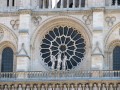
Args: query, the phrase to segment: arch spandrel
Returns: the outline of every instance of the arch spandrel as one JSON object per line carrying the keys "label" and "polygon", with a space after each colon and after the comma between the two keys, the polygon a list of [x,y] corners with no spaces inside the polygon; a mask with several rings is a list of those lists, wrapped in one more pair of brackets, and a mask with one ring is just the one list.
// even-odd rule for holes
{"label": "arch spandrel", "polygon": [[111,28],[105,37],[104,42],[105,49],[106,51],[109,50],[109,47],[111,43],[117,40],[119,40],[120,36],[120,23],[117,23],[116,25]]}
{"label": "arch spandrel", "polygon": [[17,46],[18,41],[18,37],[17,36],[11,29],[6,26],[2,24],[0,24],[0,29],[2,29],[4,33],[4,37],[0,40],[0,42],[8,41],[13,43]]}
{"label": "arch spandrel", "polygon": [[36,37],[37,39],[38,34],[43,35],[48,31],[57,25],[61,24],[66,25],[70,25],[77,28],[78,30],[83,29],[82,32],[83,30],[83,34],[87,35],[84,37],[88,38],[86,39],[90,41],[89,42],[93,41],[91,40],[92,34],[91,30],[89,30],[89,29],[81,20],[77,20],[79,19],[71,16],[55,16],[53,17],[49,19],[48,19],[41,24],[35,31],[34,33],[33,31],[33,35],[31,37],[31,44],[34,48]]}

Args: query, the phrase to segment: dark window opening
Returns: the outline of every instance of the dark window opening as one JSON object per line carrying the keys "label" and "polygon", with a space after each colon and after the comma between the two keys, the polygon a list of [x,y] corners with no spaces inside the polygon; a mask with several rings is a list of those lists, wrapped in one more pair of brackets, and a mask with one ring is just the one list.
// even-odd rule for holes
{"label": "dark window opening", "polygon": [[4,49],[2,53],[2,60],[1,67],[2,65],[1,69],[1,72],[13,72],[13,50],[10,48],[8,47]]}
{"label": "dark window opening", "polygon": [[72,2],[69,6],[69,8],[72,8],[73,7],[73,3]]}
{"label": "dark window opening", "polygon": [[85,0],[82,0],[81,3],[81,7],[85,7]]}
{"label": "dark window opening", "polygon": [[12,6],[14,6],[15,5],[15,1],[13,0],[12,1]]}
{"label": "dark window opening", "polygon": [[113,51],[113,70],[120,70],[120,46],[116,46]]}
{"label": "dark window opening", "polygon": [[112,5],[117,5],[115,4],[120,5],[120,0],[112,0]]}
{"label": "dark window opening", "polygon": [[9,0],[7,0],[7,6],[9,6]]}
{"label": "dark window opening", "polygon": [[[67,8],[67,3],[69,7],[69,8],[73,8],[73,0],[68,0],[70,1],[65,0],[64,2],[63,0],[63,7],[66,8]],[[84,7],[85,7],[85,0],[80,0],[82,1],[76,0],[75,0],[74,4],[75,2],[75,7],[78,8],[79,6]],[[61,6],[61,0],[59,0],[59,2],[57,4],[57,8],[60,8]]]}

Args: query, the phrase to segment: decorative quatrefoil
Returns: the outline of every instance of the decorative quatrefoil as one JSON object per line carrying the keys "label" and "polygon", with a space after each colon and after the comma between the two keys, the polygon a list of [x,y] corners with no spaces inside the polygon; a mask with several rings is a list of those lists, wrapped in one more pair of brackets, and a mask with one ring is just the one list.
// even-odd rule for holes
{"label": "decorative quatrefoil", "polygon": [[15,20],[11,20],[10,23],[13,29],[16,30],[18,29],[19,25],[19,20],[17,19]]}

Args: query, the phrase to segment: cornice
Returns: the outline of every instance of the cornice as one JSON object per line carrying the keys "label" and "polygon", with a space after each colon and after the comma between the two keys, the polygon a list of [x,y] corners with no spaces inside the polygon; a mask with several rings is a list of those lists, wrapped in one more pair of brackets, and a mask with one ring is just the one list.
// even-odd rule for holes
{"label": "cornice", "polygon": [[32,10],[26,9],[21,9],[17,11],[20,13],[18,14],[31,14],[32,12]]}
{"label": "cornice", "polygon": [[70,15],[70,14],[74,15],[87,14],[91,14],[92,12],[92,10],[90,9],[88,10],[78,10],[72,11],[74,10],[70,11],[65,10],[67,11],[62,10],[64,11],[33,11],[32,14],[33,16],[40,15],[46,15],[44,16],[48,15],[46,16],[51,15]]}
{"label": "cornice", "polygon": [[91,9],[87,9],[83,10],[85,9],[81,10],[68,10],[70,11],[66,10],[60,11],[62,10],[58,11],[36,11],[32,10],[34,11],[30,10],[20,9],[20,10],[13,12],[0,12],[0,17],[4,17],[13,16],[19,16],[21,14],[29,14],[34,16],[39,15],[46,15],[44,16],[48,15],[46,16],[51,15],[70,15],[70,14],[74,15],[87,14],[91,14],[92,12],[92,10]]}
{"label": "cornice", "polygon": [[120,9],[108,8],[106,8],[105,11],[105,13],[111,14],[115,14],[120,12]]}
{"label": "cornice", "polygon": [[0,17],[4,17],[13,16],[19,16],[19,13],[17,12],[0,12]]}
{"label": "cornice", "polygon": [[92,10],[94,12],[104,12],[105,8],[103,7],[93,7]]}
{"label": "cornice", "polygon": [[13,12],[7,12],[9,11],[5,12],[0,12],[0,17],[13,16],[19,16],[21,14],[25,14],[40,15],[46,15],[44,16],[49,15],[67,15],[71,14],[74,15],[85,14],[89,14],[93,12],[99,12],[104,11],[102,12],[106,11],[104,12],[112,14],[115,13],[119,13],[120,11],[120,9],[119,8],[109,7],[94,7],[90,8],[85,8],[81,9],[69,10],[58,10],[50,11],[52,10],[41,11],[37,10],[39,11],[27,9],[20,9]]}

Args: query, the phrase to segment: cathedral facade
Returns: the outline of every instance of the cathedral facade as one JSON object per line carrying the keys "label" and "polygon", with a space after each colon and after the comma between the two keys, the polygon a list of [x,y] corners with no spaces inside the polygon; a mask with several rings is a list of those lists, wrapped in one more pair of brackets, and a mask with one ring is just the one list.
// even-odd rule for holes
{"label": "cathedral facade", "polygon": [[54,90],[115,90],[120,90],[120,16],[120,0],[0,0],[0,89],[3,90]]}

